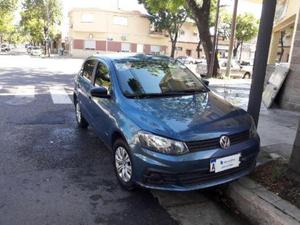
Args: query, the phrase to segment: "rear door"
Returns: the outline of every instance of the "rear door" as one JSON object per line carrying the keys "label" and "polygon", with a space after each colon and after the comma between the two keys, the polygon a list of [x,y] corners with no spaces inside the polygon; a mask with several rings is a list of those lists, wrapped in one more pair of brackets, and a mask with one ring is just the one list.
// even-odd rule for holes
{"label": "rear door", "polygon": [[80,104],[81,108],[81,110],[84,116],[90,123],[92,122],[91,109],[90,105],[92,100],[91,101],[90,91],[93,86],[92,82],[94,73],[97,63],[98,62],[94,59],[88,59],[84,64],[81,70],[79,75],[77,84],[78,94],[78,100]]}

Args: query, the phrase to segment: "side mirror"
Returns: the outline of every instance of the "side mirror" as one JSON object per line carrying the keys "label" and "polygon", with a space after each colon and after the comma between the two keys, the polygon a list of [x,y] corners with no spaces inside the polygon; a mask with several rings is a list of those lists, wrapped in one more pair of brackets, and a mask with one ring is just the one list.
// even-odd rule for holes
{"label": "side mirror", "polygon": [[202,79],[203,83],[207,86],[209,86],[209,81],[205,79]]}
{"label": "side mirror", "polygon": [[94,87],[96,88],[92,88],[90,91],[90,93],[92,97],[105,98],[110,98],[110,95],[108,93],[106,88],[104,87]]}

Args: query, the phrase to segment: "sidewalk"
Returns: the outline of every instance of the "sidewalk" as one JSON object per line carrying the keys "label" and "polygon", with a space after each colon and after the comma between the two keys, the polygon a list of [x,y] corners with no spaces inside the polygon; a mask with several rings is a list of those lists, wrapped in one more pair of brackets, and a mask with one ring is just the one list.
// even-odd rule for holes
{"label": "sidewalk", "polygon": [[[288,159],[292,149],[296,134],[298,123],[300,116],[300,112],[295,112],[279,109],[271,108],[273,109],[267,109],[262,103],[258,127],[258,132],[261,138],[261,144],[262,150],[271,153],[276,153]],[[230,80],[210,79],[210,83],[209,87],[215,92],[233,104],[246,110],[247,110],[249,95],[250,90],[251,80],[247,79],[234,79]]]}
{"label": "sidewalk", "polygon": [[[242,214],[255,224],[274,224],[278,225],[291,224],[300,224],[300,210],[289,202],[286,201],[249,178],[245,177],[237,182],[232,183],[229,187],[226,193],[226,197],[230,199]],[[293,112],[275,108],[267,110],[262,103],[258,126],[258,130],[261,140],[261,151],[258,158],[258,165],[267,161],[280,156],[288,160],[292,151],[300,116],[300,112]],[[210,88],[215,92],[233,104],[247,110],[248,101],[250,89],[251,80],[224,80],[210,79]]]}

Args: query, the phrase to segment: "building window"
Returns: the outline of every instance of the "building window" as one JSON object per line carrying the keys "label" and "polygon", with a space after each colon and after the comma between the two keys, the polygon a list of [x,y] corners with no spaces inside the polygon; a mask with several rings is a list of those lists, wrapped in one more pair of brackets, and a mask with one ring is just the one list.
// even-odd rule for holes
{"label": "building window", "polygon": [[197,32],[193,32],[193,36],[198,36],[198,33]]}
{"label": "building window", "polygon": [[153,53],[160,53],[160,49],[161,51],[160,46],[156,45],[151,45],[150,48],[150,52]]}
{"label": "building window", "polygon": [[82,14],[81,17],[81,22],[84,23],[92,23],[94,20],[94,15],[93,14],[85,13],[86,14]]}
{"label": "building window", "polygon": [[184,49],[181,47],[176,47],[177,52],[178,51],[182,51]]}
{"label": "building window", "polygon": [[96,49],[96,41],[94,40],[85,40],[84,43],[84,49],[92,50]]}
{"label": "building window", "polygon": [[180,30],[180,35],[184,35],[185,34],[184,30]]}
{"label": "building window", "polygon": [[128,22],[126,17],[124,17],[114,16],[113,19],[113,23],[114,25],[118,25],[127,26]]}
{"label": "building window", "polygon": [[130,47],[131,47],[130,43],[121,43],[121,51],[124,52],[130,52]]}

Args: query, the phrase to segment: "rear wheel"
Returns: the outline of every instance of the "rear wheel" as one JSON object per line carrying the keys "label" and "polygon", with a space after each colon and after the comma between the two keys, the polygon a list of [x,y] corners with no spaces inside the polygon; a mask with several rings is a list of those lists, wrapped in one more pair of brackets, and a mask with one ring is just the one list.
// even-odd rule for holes
{"label": "rear wheel", "polygon": [[133,169],[132,160],[127,143],[121,139],[119,139],[114,143],[113,147],[114,153],[114,164],[115,172],[119,182],[124,189],[129,190],[133,190],[135,187],[133,180],[132,182],[133,173]]}
{"label": "rear wheel", "polygon": [[80,106],[79,102],[76,101],[75,105],[75,109],[76,119],[78,127],[83,128],[87,128],[89,124],[88,123],[84,117],[83,117]]}

